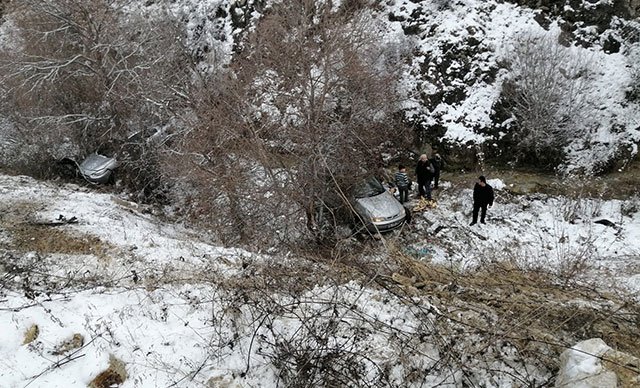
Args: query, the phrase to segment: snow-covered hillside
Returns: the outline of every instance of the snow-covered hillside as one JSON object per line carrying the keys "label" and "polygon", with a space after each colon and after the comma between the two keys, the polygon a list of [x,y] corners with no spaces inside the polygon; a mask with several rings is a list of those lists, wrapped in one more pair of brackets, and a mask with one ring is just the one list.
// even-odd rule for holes
{"label": "snow-covered hillside", "polygon": [[[624,36],[623,31],[637,31],[637,22],[613,18],[611,25],[597,27],[587,21],[571,24],[561,17],[551,15],[539,9],[532,9],[501,1],[469,0],[450,2],[426,1],[418,2],[405,0],[389,2],[390,25],[399,24],[416,49],[403,83],[408,97],[405,108],[418,127],[424,128],[427,138],[450,144],[482,144],[486,153],[499,154],[506,150],[493,150],[494,145],[510,128],[509,121],[502,122],[496,115],[495,106],[499,103],[503,82],[514,76],[510,63],[514,60],[514,51],[523,35],[531,35],[557,42],[572,28],[572,34],[589,41],[590,47],[572,46],[572,55],[580,57],[580,65],[586,65],[591,73],[583,75],[587,85],[582,92],[588,101],[589,116],[585,123],[588,127],[585,135],[574,139],[569,148],[570,157],[566,170],[584,167],[588,169],[625,154],[633,156],[637,153],[635,144],[640,140],[640,108],[637,103],[628,101],[627,94],[631,87],[631,74],[635,67],[633,56],[637,46],[637,33]],[[578,9],[597,14],[597,9],[609,7],[608,2],[583,2]],[[612,36],[621,46],[617,52],[606,51],[603,46]]]}
{"label": "snow-covered hillside", "polygon": [[[504,82],[519,77],[513,65],[515,48],[521,44],[522,36],[533,36],[567,46],[563,50],[588,70],[575,76],[582,84],[580,93],[589,113],[572,125],[579,126],[566,149],[568,159],[560,168],[565,171],[605,170],[626,165],[637,153],[637,144],[640,140],[640,108],[635,97],[639,74],[637,62],[640,37],[640,25],[634,17],[636,11],[632,1],[574,1],[538,2],[539,8],[530,8],[507,1],[484,0],[433,1],[394,0],[383,2],[367,2],[357,5],[334,0],[332,9],[359,7],[366,9],[383,28],[378,28],[381,44],[402,74],[398,87],[403,98],[397,108],[403,113],[406,124],[415,130],[420,141],[437,147],[453,159],[468,160],[474,156],[475,148],[466,156],[465,149],[477,144],[487,156],[509,161],[510,153],[500,148],[505,135],[513,130],[513,114],[501,112]],[[147,11],[146,17],[156,17],[167,10],[182,24],[186,33],[184,43],[198,64],[198,71],[207,74],[223,71],[233,59],[237,49],[247,44],[244,39],[249,31],[258,31],[256,25],[272,3],[257,0],[239,1],[214,0],[204,1],[185,0],[168,2],[159,1],[131,2],[123,9],[132,14]],[[0,28],[0,45],[10,49],[18,44],[11,15],[5,15]],[[0,145],[9,156],[13,137],[10,123],[5,123],[5,130],[0,133]]]}
{"label": "snow-covered hillside", "polygon": [[[362,243],[357,257],[370,263],[315,262],[290,254],[267,255],[213,246],[206,242],[207,233],[161,221],[146,208],[111,195],[96,193],[94,189],[67,184],[39,182],[25,176],[0,176],[1,229],[0,296],[0,379],[2,387],[85,387],[99,376],[123,387],[241,387],[275,387],[298,381],[316,381],[318,386],[462,386],[463,382],[485,386],[519,386],[524,380],[542,386],[553,379],[554,362],[535,353],[519,355],[513,337],[526,333],[512,333],[498,341],[485,330],[503,330],[498,307],[477,307],[469,308],[468,295],[485,292],[497,301],[520,287],[542,287],[541,279],[519,278],[510,291],[493,289],[495,279],[462,275],[507,260],[510,252],[525,269],[555,272],[569,284],[617,284],[616,290],[631,289],[626,299],[640,292],[640,267],[636,264],[640,245],[640,214],[631,202],[563,199],[540,196],[512,197],[506,190],[510,182],[492,181],[499,195],[486,226],[470,228],[465,204],[470,193],[445,183],[438,208],[415,214],[413,224],[399,234]],[[583,304],[594,311],[618,308],[615,300],[578,291],[570,298],[558,290],[557,299],[546,302],[561,310]],[[562,336],[550,329],[545,342],[582,339],[575,332]],[[592,223],[604,217],[616,225],[608,226]],[[515,281],[507,271],[501,275],[503,281]],[[536,353],[547,346],[536,342]],[[613,313],[612,323],[624,308]]]}
{"label": "snow-covered hillside", "polygon": [[[299,14],[272,18],[265,28],[283,38],[274,44],[260,36],[260,22],[281,0],[160,0],[101,2],[100,17],[86,12],[87,2],[68,2],[83,25],[75,31],[71,18],[51,32],[37,31],[38,21],[58,19],[68,10],[49,0],[46,14],[36,1],[24,6],[33,13],[0,15],[0,69],[17,68],[13,74],[1,74],[0,139],[0,168],[53,178],[68,172],[52,160],[109,149],[122,162],[113,188],[65,183],[74,179],[41,181],[25,176],[0,174],[0,387],[93,388],[210,387],[546,387],[580,373],[597,373],[608,360],[601,340],[577,348],[564,377],[557,378],[561,353],[581,341],[600,337],[611,348],[640,358],[640,201],[637,195],[616,199],[598,196],[592,173],[626,168],[637,158],[640,124],[640,26],[628,0],[557,1],[447,0],[330,1],[330,13],[359,16],[362,47],[349,51],[351,23],[320,25],[314,7],[300,7],[312,15],[292,41],[304,47],[305,71],[286,50],[288,41],[278,22],[305,23]],[[525,36],[549,42],[577,66],[558,70],[569,86],[578,85],[584,116],[559,118],[578,126],[566,149],[568,159],[557,170],[587,172],[587,178],[562,181],[564,195],[542,193],[543,182],[521,191],[520,182],[485,167],[484,161],[513,162],[516,149],[507,140],[515,119],[506,109],[504,85],[520,80],[514,54]],[[328,181],[354,183],[353,175],[373,173],[374,165],[412,163],[415,155],[437,148],[447,161],[433,209],[411,199],[412,220],[401,229],[382,236],[345,236],[340,228],[330,246],[313,235],[312,208],[325,199],[317,192],[334,190],[344,198],[343,186],[329,187]],[[392,80],[399,71],[399,100],[380,98],[393,93],[386,86],[359,102],[378,68],[363,61],[344,66],[344,55],[368,54],[370,26],[379,45],[370,57],[386,61],[380,72]],[[473,183],[482,172],[497,191],[486,225],[470,226]],[[377,138],[370,128],[380,116],[399,126]],[[338,31],[337,46],[322,46],[325,33]],[[329,51],[326,69],[313,61],[322,50]],[[318,112],[325,117],[308,127],[300,123]],[[412,140],[401,146],[388,139],[394,134]],[[222,247],[220,241],[240,241],[244,248]],[[637,366],[622,364],[639,384]],[[42,43],[54,36],[64,49]],[[142,205],[132,199],[143,197],[158,206]],[[310,135],[316,136],[314,147],[304,150]],[[473,166],[478,175],[454,169]],[[604,192],[620,180],[603,183]],[[36,31],[28,45],[21,39]],[[316,100],[317,89],[330,90]],[[635,187],[634,174],[624,185]],[[29,14],[36,22],[17,17]]]}
{"label": "snow-covered hillside", "polygon": [[[418,137],[447,153],[458,153],[470,144],[479,145],[488,156],[501,157],[510,154],[496,148],[506,132],[512,130],[513,117],[503,118],[495,111],[499,105],[504,82],[518,76],[512,65],[516,46],[520,45],[523,36],[534,36],[568,46],[566,53],[590,70],[578,76],[585,85],[580,92],[589,112],[578,124],[574,137],[567,148],[568,160],[562,167],[565,171],[601,169],[610,164],[623,165],[637,154],[637,144],[640,140],[640,105],[628,95],[637,82],[637,55],[640,36],[640,24],[628,14],[633,12],[631,3],[606,1],[582,1],[550,6],[533,9],[506,1],[488,0],[434,1],[393,0],[370,6],[373,17],[386,26],[380,39],[388,52],[392,52],[403,74],[398,86],[404,99],[399,106],[409,124],[418,131]],[[269,4],[256,1],[230,3],[215,1],[196,5],[185,1],[173,9],[189,19],[191,45],[200,49],[203,45],[218,48],[209,52],[211,63],[233,56],[231,42],[242,44],[243,29],[255,25]],[[219,10],[225,10],[226,22],[210,18],[211,13],[220,14]],[[334,3],[334,10],[346,5],[339,1]]]}

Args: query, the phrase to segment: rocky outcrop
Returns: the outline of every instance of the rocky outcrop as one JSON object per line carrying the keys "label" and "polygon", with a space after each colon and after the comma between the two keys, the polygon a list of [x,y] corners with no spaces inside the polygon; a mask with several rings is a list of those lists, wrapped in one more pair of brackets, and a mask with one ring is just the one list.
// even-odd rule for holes
{"label": "rocky outcrop", "polygon": [[592,9],[597,8],[607,8],[614,12],[616,16],[628,19],[637,17],[640,12],[640,0],[618,0],[602,2],[595,0],[568,0],[511,0],[513,3],[552,14],[555,16],[561,16],[563,12],[571,9],[588,8]]}
{"label": "rocky outcrop", "polygon": [[571,348],[564,351],[561,356],[561,366],[556,382],[555,388],[606,388],[629,387],[640,387],[640,359],[628,354],[614,350],[601,339],[595,338],[580,342]]}

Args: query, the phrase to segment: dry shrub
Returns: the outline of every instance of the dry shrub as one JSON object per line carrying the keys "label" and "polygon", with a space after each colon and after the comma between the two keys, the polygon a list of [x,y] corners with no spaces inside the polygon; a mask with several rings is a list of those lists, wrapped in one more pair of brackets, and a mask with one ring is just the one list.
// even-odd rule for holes
{"label": "dry shrub", "polygon": [[640,209],[640,197],[636,194],[630,198],[626,199],[621,205],[621,214],[627,217],[631,217],[637,213]]}
{"label": "dry shrub", "polygon": [[504,147],[511,147],[514,161],[552,170],[564,159],[564,147],[574,139],[579,138],[588,130],[586,123],[587,116],[589,60],[575,51],[560,45],[556,39],[546,36],[539,36],[530,32],[520,35],[514,44],[510,60],[513,73],[512,78],[504,83],[501,98],[509,115],[515,118],[514,123],[502,141]]}
{"label": "dry shrub", "polygon": [[375,22],[358,8],[346,8],[337,13],[327,4],[310,1],[287,1],[271,6],[241,47],[247,51],[239,54],[230,66],[233,76],[204,79],[197,97],[193,98],[196,117],[192,131],[184,138],[168,167],[181,172],[182,180],[193,195],[191,205],[206,215],[228,244],[248,243],[268,247],[284,243],[298,243],[309,234],[320,239],[327,237],[319,233],[318,207],[325,209],[331,224],[343,223],[350,213],[346,199],[360,178],[377,168],[379,151],[385,142],[394,142],[399,147],[411,138],[398,131],[394,114],[396,100],[391,92],[396,68],[385,64],[384,51],[380,46]]}
{"label": "dry shrub", "polygon": [[72,337],[65,340],[56,346],[52,352],[53,355],[62,355],[68,352],[76,349],[80,349],[84,344],[84,336],[76,332]]}
{"label": "dry shrub", "polygon": [[[600,216],[602,208],[603,202],[602,198],[605,194],[594,192],[593,183],[586,181],[581,183],[579,182],[569,190],[564,197],[559,198],[559,203],[557,207],[560,216],[565,222],[574,223],[578,220],[590,220],[594,217]],[[589,188],[592,192],[586,192]]]}
{"label": "dry shrub", "polygon": [[124,362],[112,355],[109,356],[109,367],[93,379],[89,384],[89,388],[112,388],[115,386],[121,385],[128,377]]}
{"label": "dry shrub", "polygon": [[0,48],[1,78],[0,111],[9,124],[13,145],[6,164],[24,173],[44,176],[56,173],[54,160],[68,157],[80,160],[92,152],[116,154],[121,162],[120,175],[124,182],[137,191],[150,191],[150,186],[156,185],[159,171],[156,167],[157,143],[149,140],[160,131],[168,133],[175,128],[177,108],[182,102],[192,64],[179,38],[182,34],[171,14],[149,8],[122,7],[110,0],[87,2],[76,0],[24,0],[9,3],[6,10],[14,24],[12,40],[20,43],[18,47]]}
{"label": "dry shrub", "polygon": [[36,340],[39,334],[39,328],[36,324],[32,324],[26,331],[24,335],[23,345],[24,344],[28,344]]}
{"label": "dry shrub", "polygon": [[[448,327],[460,325],[466,331],[479,335],[488,348],[497,337],[515,347],[522,356],[539,362],[554,371],[560,353],[577,342],[591,338],[601,338],[613,348],[639,356],[640,338],[636,335],[640,306],[624,292],[615,290],[603,291],[586,282],[572,282],[570,287],[565,286],[565,280],[551,272],[526,270],[508,262],[498,262],[482,266],[473,271],[465,273],[456,273],[445,267],[420,261],[399,254],[395,256],[399,270],[393,278],[413,295],[425,294],[438,301],[442,314],[440,323]],[[447,311],[466,311],[461,315],[450,315]]]}

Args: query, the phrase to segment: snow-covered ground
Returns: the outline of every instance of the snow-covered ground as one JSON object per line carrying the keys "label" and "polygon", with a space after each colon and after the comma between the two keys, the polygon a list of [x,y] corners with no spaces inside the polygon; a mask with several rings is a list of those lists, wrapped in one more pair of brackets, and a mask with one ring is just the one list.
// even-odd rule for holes
{"label": "snow-covered ground", "polygon": [[[127,373],[121,387],[275,387],[296,380],[296,372],[309,381],[343,387],[349,383],[338,379],[350,367],[364,372],[359,384],[399,387],[416,386],[461,386],[463,381],[490,386],[517,386],[519,381],[549,381],[550,371],[517,356],[512,346],[501,342],[466,356],[468,361],[451,364],[451,357],[478,345],[473,334],[465,334],[460,343],[445,350],[439,327],[442,312],[430,302],[435,295],[428,291],[405,300],[394,297],[381,287],[378,277],[320,281],[296,292],[272,291],[269,295],[256,283],[282,280],[261,276],[257,268],[290,267],[292,289],[323,270],[290,255],[270,256],[208,245],[205,233],[163,221],[143,207],[86,187],[0,175],[0,249],[0,387],[84,387],[118,359]],[[508,258],[500,254],[510,252],[521,264],[561,269],[568,259],[584,258],[591,276],[599,270],[624,282],[637,294],[640,289],[640,214],[624,201],[574,200],[533,195],[518,197],[507,194],[509,183],[491,179],[497,193],[496,205],[489,210],[488,224],[469,227],[468,190],[457,192],[446,182],[438,193],[439,207],[416,215],[412,227],[386,238],[407,242],[403,249],[419,261],[440,263],[462,269]],[[327,366],[315,376],[303,367],[305,362]],[[613,227],[593,223],[601,219],[611,220]],[[46,225],[76,217],[78,222]],[[54,231],[56,239],[45,240]]]}
{"label": "snow-covered ground", "polygon": [[487,223],[470,226],[472,189],[454,192],[446,181],[441,191],[433,196],[440,202],[437,208],[414,216],[420,233],[420,224],[433,234],[423,241],[417,237],[408,249],[416,256],[421,252],[428,252],[431,259],[435,262],[468,268],[489,262],[510,259],[518,260],[518,264],[531,268],[540,267],[562,271],[579,261],[587,263],[594,269],[606,272],[638,294],[640,290],[640,215],[637,197],[626,200],[607,200],[580,196],[574,197],[553,197],[542,194],[517,195],[511,194],[510,187],[513,183],[494,178],[488,182],[495,188],[496,198],[494,206],[488,209]]}

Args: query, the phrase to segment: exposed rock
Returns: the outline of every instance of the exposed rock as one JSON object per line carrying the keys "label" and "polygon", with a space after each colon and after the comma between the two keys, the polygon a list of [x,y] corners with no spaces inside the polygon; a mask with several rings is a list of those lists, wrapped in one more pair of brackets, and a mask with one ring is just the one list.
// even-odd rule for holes
{"label": "exposed rock", "polygon": [[601,224],[601,225],[608,226],[613,228],[617,228],[618,227],[614,223],[609,220],[605,219],[602,219],[594,221],[594,223]]}
{"label": "exposed rock", "polygon": [[560,361],[561,365],[555,387],[593,388],[640,387],[640,359],[619,351],[613,350],[602,339],[596,338],[580,342],[571,348],[564,351],[561,356]]}
{"label": "exposed rock", "polygon": [[479,154],[483,150],[471,142],[468,142],[464,144],[452,140],[444,139],[438,147],[441,155],[443,155],[446,162],[446,169],[451,170],[459,168],[467,170],[472,170],[477,169],[480,165]]}
{"label": "exposed rock", "polygon": [[606,345],[602,339],[597,338],[580,342],[571,348],[564,351],[561,355],[560,360],[561,365],[555,387],[594,388],[617,388],[618,381],[615,372],[605,369],[602,363],[602,357],[611,348]]}

